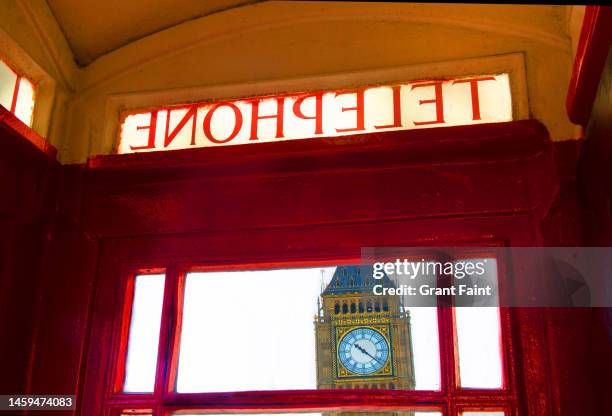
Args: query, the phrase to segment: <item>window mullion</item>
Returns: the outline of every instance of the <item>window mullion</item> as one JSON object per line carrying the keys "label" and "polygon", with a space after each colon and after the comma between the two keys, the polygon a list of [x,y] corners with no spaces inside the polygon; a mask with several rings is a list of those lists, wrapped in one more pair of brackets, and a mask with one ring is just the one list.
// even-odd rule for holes
{"label": "window mullion", "polygon": [[[438,309],[440,356],[440,367],[442,383],[441,387],[447,400],[451,401],[456,393],[456,372],[455,351],[452,309],[451,306],[455,300],[448,296],[437,296]],[[442,274],[438,274],[437,279],[437,287],[445,287],[451,284],[449,276]],[[449,260],[448,255],[440,254],[434,260],[443,263]]]}
{"label": "window mullion", "polygon": [[164,295],[158,354],[154,395],[158,403],[161,403],[165,394],[168,390],[169,381],[169,375],[171,374],[172,342],[177,320],[176,315],[177,291],[179,279],[178,272],[178,267],[174,264],[170,264],[166,269],[166,279],[164,291]]}
{"label": "window mullion", "polygon": [[21,78],[18,74],[15,82],[15,86],[14,86],[12,99],[9,111],[14,114],[17,106],[17,104],[19,93],[19,89]]}
{"label": "window mullion", "polygon": [[439,307],[439,333],[440,341],[440,364],[443,381],[443,390],[447,398],[452,400],[457,391],[456,386],[456,364],[455,360],[452,315],[452,311],[450,307],[446,306]]}

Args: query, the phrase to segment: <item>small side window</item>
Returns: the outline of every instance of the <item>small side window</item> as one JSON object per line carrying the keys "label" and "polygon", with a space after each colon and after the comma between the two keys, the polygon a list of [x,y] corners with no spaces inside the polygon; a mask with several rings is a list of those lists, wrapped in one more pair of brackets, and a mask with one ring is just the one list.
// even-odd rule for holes
{"label": "small side window", "polygon": [[0,104],[13,114],[25,124],[31,127],[35,98],[35,86],[31,81],[11,68],[7,63],[0,59]]}

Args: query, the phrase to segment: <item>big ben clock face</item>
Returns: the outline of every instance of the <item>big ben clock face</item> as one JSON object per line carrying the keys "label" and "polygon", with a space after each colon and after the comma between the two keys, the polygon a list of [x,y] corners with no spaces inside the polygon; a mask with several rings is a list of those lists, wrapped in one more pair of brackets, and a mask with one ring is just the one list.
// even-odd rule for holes
{"label": "big ben clock face", "polygon": [[338,349],[338,356],[342,365],[350,372],[357,375],[369,375],[375,373],[385,366],[389,358],[389,344],[386,338],[379,332],[373,328],[365,327],[353,329],[347,332],[341,339]]}

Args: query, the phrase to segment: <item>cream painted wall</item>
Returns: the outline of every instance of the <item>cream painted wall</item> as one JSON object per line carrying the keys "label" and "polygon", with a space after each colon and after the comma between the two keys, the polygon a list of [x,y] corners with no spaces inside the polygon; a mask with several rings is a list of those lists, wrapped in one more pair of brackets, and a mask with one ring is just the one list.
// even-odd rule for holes
{"label": "cream painted wall", "polygon": [[64,128],[67,115],[65,111],[69,102],[72,98],[80,72],[73,60],[71,50],[53,16],[44,1],[36,0],[9,0],[0,2],[0,56],[10,61],[11,65],[34,81],[37,86],[37,93],[33,129],[56,146],[63,142],[67,134]]}
{"label": "cream painted wall", "polygon": [[[85,68],[74,70],[75,91],[66,102],[66,117],[61,120],[62,127],[49,138],[58,148],[62,163],[83,163],[89,155],[111,153],[114,143],[104,140],[105,119],[108,98],[122,94],[314,76],[324,74],[348,72],[522,52],[525,57],[531,116],[545,123],[554,141],[576,138],[581,132],[568,121],[564,105],[573,59],[567,8],[563,6],[400,4],[289,2],[264,2],[193,20],[132,43],[101,57]],[[68,65],[50,64],[43,45],[33,39],[31,24],[24,20],[22,9],[0,1],[0,27],[13,36],[54,77],[66,77]],[[51,44],[62,44],[62,40],[51,36]],[[55,46],[61,53],[66,50]]]}
{"label": "cream painted wall", "polygon": [[585,15],[586,6],[582,5],[576,5],[574,6],[569,6],[567,14],[568,33],[571,39],[572,49],[573,55],[575,55],[582,27],[582,23]]}

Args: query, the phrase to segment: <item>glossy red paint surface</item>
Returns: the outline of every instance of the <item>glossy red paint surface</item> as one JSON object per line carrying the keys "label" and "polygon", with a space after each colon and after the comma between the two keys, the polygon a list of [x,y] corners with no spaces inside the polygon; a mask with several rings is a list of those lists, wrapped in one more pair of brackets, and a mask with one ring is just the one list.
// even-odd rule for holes
{"label": "glossy red paint surface", "polygon": [[[357,259],[363,246],[482,244],[542,245],[546,239],[538,226],[556,199],[559,186],[552,147],[542,126],[532,121],[483,126],[362,136],[344,140],[305,141],[227,149],[208,149],[151,155],[109,156],[91,160],[83,220],[89,229],[106,237],[100,263],[106,266],[100,277],[97,312],[110,322],[115,322],[115,298],[123,286],[115,277],[134,267],[166,267],[170,272],[195,264],[224,268],[268,266]],[[128,398],[144,406],[195,406],[204,404],[218,408],[253,409],[268,407],[279,409],[303,409],[338,406],[387,408],[443,401],[438,393],[390,392],[322,392],[182,395],[168,394]],[[516,409],[526,406],[534,414],[547,414],[555,407],[540,375],[550,372],[547,344],[538,330],[546,327],[539,311],[522,315],[514,310],[510,332],[519,324],[521,339],[534,330],[527,345],[517,347],[517,351],[527,348],[534,361],[521,379],[525,388],[513,387]],[[97,399],[96,406],[121,403],[129,397],[105,395],[104,370],[114,363],[112,349],[100,348],[84,395]],[[483,403],[498,399],[494,394],[478,393],[464,395],[461,400]],[[91,337],[106,340],[118,331],[106,327]],[[161,360],[166,371],[173,372],[172,360]],[[521,368],[513,352],[509,369]],[[161,346],[173,345],[171,335]],[[519,403],[519,395],[532,398]],[[115,212],[110,219],[103,212]]]}
{"label": "glossy red paint surface", "polygon": [[[589,107],[589,117],[586,123],[587,128],[577,164],[576,185],[581,223],[583,244],[587,246],[612,246],[612,109],[610,105],[612,94],[612,53],[604,57],[605,38],[598,41],[603,43],[592,47],[601,49],[600,58],[604,60],[600,78],[594,71],[591,75],[594,87],[592,106]],[[595,315],[593,322],[599,329],[594,331],[591,339],[594,357],[612,356],[612,308],[601,308],[593,311]],[[595,359],[595,369],[592,379],[594,386],[593,394],[601,403],[601,414],[612,414],[612,398],[609,394],[609,376],[612,372],[612,359]],[[607,15],[607,19],[598,18],[600,30],[608,34],[608,51],[610,47],[610,33],[612,29],[612,7],[602,7],[600,12]],[[576,341],[567,339],[568,348],[561,351],[565,356],[560,358],[569,362],[570,348],[577,348]],[[574,377],[562,369],[561,376],[567,379]],[[571,317],[565,317],[559,312],[560,319],[569,324]],[[575,321],[573,327],[579,327]]]}
{"label": "glossy red paint surface", "polygon": [[588,123],[602,73],[612,42],[612,6],[588,5],[586,9],[578,45],[571,79],[566,101],[566,106],[569,117],[572,122],[584,126]]}
{"label": "glossy red paint surface", "polygon": [[0,358],[3,375],[0,379],[0,392],[23,392],[31,381],[29,370],[34,352],[30,346],[33,339],[38,312],[39,286],[42,262],[45,256],[45,245],[49,235],[49,222],[53,212],[53,195],[55,191],[55,174],[59,165],[36,145],[44,141],[4,108],[0,106],[0,332]]}
{"label": "glossy red paint surface", "polygon": [[[222,269],[354,261],[364,246],[536,245],[580,245],[582,236],[576,193],[575,167],[579,146],[551,143],[543,126],[534,120],[508,123],[358,136],[348,138],[267,144],[139,155],[107,156],[92,159],[87,166],[60,166],[29,150],[18,164],[3,156],[0,164],[7,179],[3,183],[2,225],[14,231],[0,240],[3,255],[2,274],[3,317],[0,323],[16,336],[2,346],[1,357],[10,359],[3,381],[3,391],[77,394],[80,415],[97,415],[112,406],[181,408],[205,405],[220,409],[303,409],[349,407],[376,409],[442,403],[447,412],[487,402],[511,408],[518,414],[601,414],[603,407],[598,387],[601,363],[606,361],[605,323],[597,310],[508,309],[506,331],[513,343],[506,345],[511,394],[503,401],[484,392],[456,392],[456,401],[446,402],[439,393],[356,391],[259,392],[250,394],[178,395],[165,392],[164,372],[173,371],[173,360],[166,358],[175,337],[170,329],[161,341],[159,393],[153,396],[116,395],[117,369],[126,278],[136,270],[165,268],[171,289],[180,284],[179,275],[192,265]],[[172,310],[181,307],[169,289],[163,328],[173,328]],[[3,129],[2,136],[3,155],[18,151],[11,141],[20,133]],[[30,234],[21,232],[25,217],[42,228]],[[19,236],[30,236],[21,244]],[[450,378],[445,385],[453,390]]]}
{"label": "glossy red paint surface", "polygon": [[3,130],[7,130],[11,132],[3,134],[5,140],[12,140],[13,142],[11,146],[28,148],[26,147],[31,146],[41,151],[42,155],[37,152],[33,151],[29,154],[34,158],[38,158],[45,154],[50,159],[55,159],[57,152],[55,147],[12,114],[12,113],[0,105],[0,124]]}

